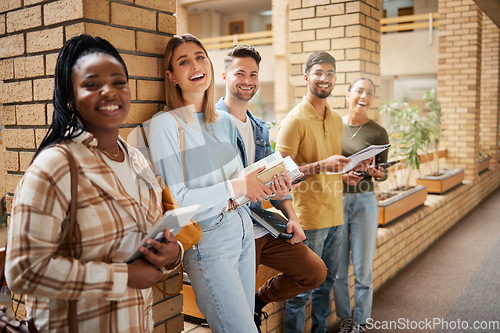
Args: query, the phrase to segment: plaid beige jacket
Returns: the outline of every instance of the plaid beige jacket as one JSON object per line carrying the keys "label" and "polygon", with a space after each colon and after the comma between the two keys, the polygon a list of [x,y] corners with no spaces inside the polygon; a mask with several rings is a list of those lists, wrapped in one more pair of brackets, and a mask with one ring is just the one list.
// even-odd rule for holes
{"label": "plaid beige jacket", "polygon": [[37,327],[44,332],[68,332],[67,304],[70,299],[77,299],[79,332],[149,332],[153,330],[151,289],[140,290],[127,287],[127,266],[123,261],[162,214],[161,191],[147,161],[140,152],[120,139],[127,149],[139,188],[140,202],[135,201],[125,190],[96,147],[97,142],[90,133],[84,133],[75,139],[64,143],[73,153],[77,162],[78,178],[77,245],[72,257],[67,257],[66,245],[67,222],[63,222],[67,215],[70,199],[70,177],[68,160],[63,151],[56,146],[43,150],[27,170],[15,193],[9,232],[6,265],[6,277],[11,290],[26,295],[27,315],[35,317]]}

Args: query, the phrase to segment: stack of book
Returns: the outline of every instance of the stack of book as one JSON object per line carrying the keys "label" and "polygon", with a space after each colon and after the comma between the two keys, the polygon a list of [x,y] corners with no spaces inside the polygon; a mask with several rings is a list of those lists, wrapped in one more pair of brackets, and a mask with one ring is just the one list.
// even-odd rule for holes
{"label": "stack of book", "polygon": [[[234,174],[231,179],[239,178],[263,166],[267,168],[257,175],[257,179],[268,187],[270,187],[276,174],[286,173],[292,181],[293,181],[303,176],[295,162],[288,156],[284,159],[279,152],[275,152],[245,168]],[[243,196],[235,198],[237,204],[240,205],[245,204],[251,200]]]}

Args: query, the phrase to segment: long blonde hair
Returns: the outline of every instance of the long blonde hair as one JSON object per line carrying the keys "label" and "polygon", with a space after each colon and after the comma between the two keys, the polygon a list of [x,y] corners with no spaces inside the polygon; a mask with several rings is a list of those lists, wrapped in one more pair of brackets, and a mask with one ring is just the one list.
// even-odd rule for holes
{"label": "long blonde hair", "polygon": [[[213,123],[217,120],[218,116],[215,110],[214,93],[214,72],[213,65],[203,44],[194,36],[190,34],[183,34],[182,36],[174,35],[167,44],[165,52],[165,69],[173,72],[172,57],[174,52],[177,47],[185,43],[192,42],[199,46],[204,52],[210,63],[211,72],[212,72],[210,84],[208,88],[205,92],[204,104],[203,106],[206,124]],[[186,105],[186,102],[182,96],[182,90],[167,78],[165,79],[166,99],[166,105],[169,110],[173,110],[180,109]]]}

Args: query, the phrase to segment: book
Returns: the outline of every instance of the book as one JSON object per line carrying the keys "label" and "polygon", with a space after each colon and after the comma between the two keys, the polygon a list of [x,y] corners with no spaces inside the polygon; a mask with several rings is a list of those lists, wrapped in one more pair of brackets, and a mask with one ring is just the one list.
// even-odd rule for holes
{"label": "book", "polygon": [[[268,187],[270,187],[276,174],[286,173],[292,181],[303,176],[295,162],[288,156],[283,158],[279,152],[275,152],[237,172],[231,176],[231,179],[239,178],[263,166],[267,168],[257,175],[257,179]],[[244,196],[240,196],[234,199],[238,205],[245,204],[251,200]]]}
{"label": "book", "polygon": [[293,234],[287,232],[287,226],[288,220],[280,214],[276,213],[260,208],[250,207],[251,214],[250,214],[253,220],[258,223],[266,229],[272,236],[276,238],[289,239],[293,237]]}
{"label": "book", "polygon": [[154,239],[160,242],[164,240],[163,234],[165,229],[169,229],[174,236],[186,225],[201,207],[201,205],[199,204],[168,210],[158,222],[154,225],[152,230],[148,233],[134,249],[129,257],[127,258],[126,263],[130,263],[134,260],[143,256],[143,254],[139,251],[139,247],[143,246],[149,249],[150,245],[146,244],[146,239]]}
{"label": "book", "polygon": [[384,145],[372,145],[363,149],[356,153],[347,157],[352,160],[348,165],[346,165],[342,171],[338,172],[326,172],[326,174],[342,174],[347,172],[354,168],[359,162],[366,160],[372,157],[389,148],[390,144]]}

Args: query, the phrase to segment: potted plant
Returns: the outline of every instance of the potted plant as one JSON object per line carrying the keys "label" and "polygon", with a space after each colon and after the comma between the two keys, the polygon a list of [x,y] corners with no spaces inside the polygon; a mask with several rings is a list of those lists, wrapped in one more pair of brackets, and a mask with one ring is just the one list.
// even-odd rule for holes
{"label": "potted plant", "polygon": [[395,178],[396,187],[384,192],[379,193],[379,225],[385,224],[421,205],[425,202],[427,195],[427,187],[420,185],[414,186],[410,186],[411,173],[415,170],[419,171],[421,160],[419,152],[426,150],[430,139],[430,132],[426,120],[420,114],[420,109],[414,105],[410,105],[406,102],[395,101],[384,103],[381,107],[381,114],[385,120],[384,124],[388,133],[392,145],[390,157],[401,160],[402,166]]}
{"label": "potted plant", "polygon": [[488,169],[489,167],[490,156],[482,151],[481,149],[479,152],[479,161],[478,172],[480,173]]}
{"label": "potted plant", "polygon": [[417,184],[427,186],[429,193],[438,194],[442,194],[462,183],[465,174],[463,169],[456,168],[452,169],[440,169],[439,162],[439,144],[441,140],[443,131],[441,125],[442,113],[440,104],[437,98],[437,93],[434,90],[426,91],[423,98],[426,102],[426,106],[429,110],[426,124],[429,127],[430,141],[434,149],[433,158],[433,162],[431,165],[431,174],[419,177],[417,180]]}

